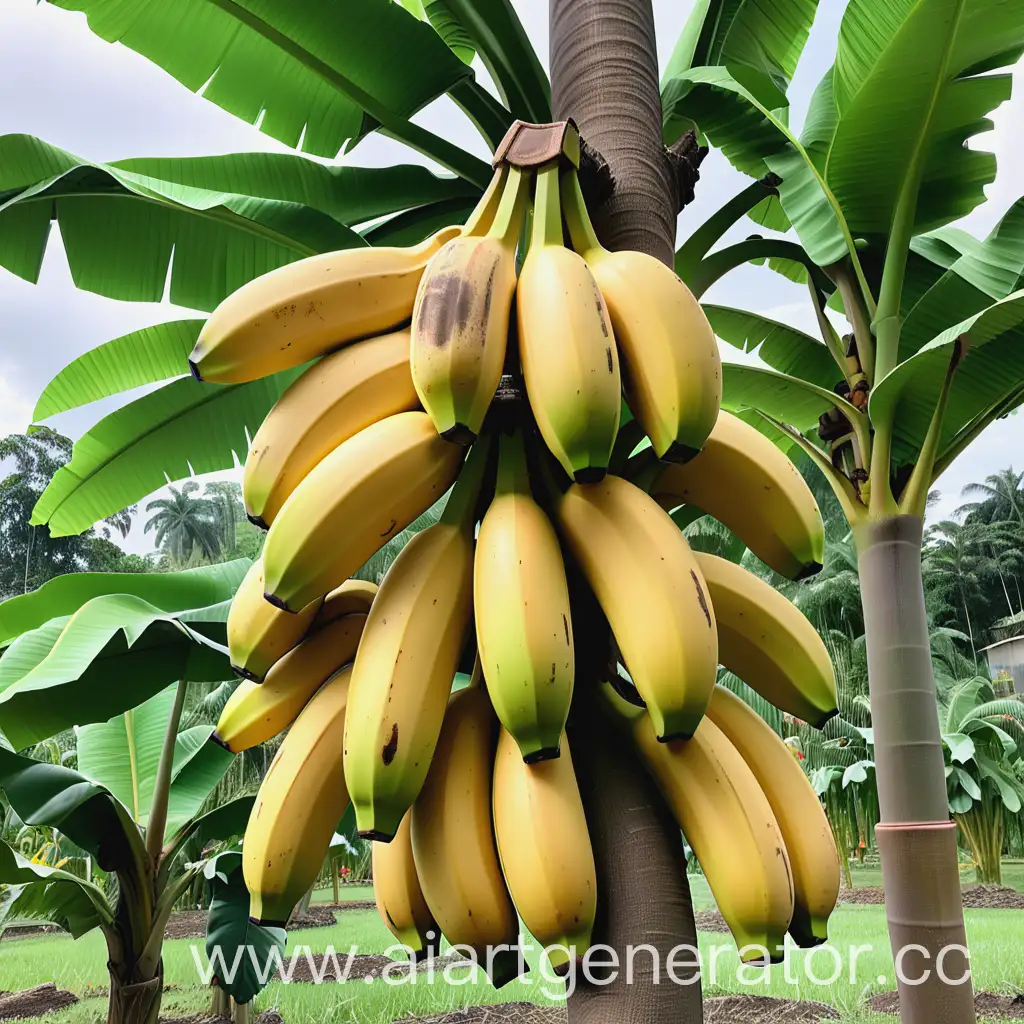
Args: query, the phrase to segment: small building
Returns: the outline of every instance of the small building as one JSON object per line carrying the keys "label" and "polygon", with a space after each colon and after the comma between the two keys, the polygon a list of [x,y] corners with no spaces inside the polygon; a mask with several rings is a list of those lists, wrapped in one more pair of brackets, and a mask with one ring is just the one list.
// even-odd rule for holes
{"label": "small building", "polygon": [[1018,694],[1024,694],[1024,634],[1001,640],[984,648],[981,653],[986,655],[990,677],[997,697],[1003,698]]}

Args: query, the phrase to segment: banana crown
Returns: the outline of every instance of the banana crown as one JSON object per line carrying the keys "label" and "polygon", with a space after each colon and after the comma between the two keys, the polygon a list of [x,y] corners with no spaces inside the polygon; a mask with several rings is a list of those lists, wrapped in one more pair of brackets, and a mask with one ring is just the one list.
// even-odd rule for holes
{"label": "banana crown", "polygon": [[[815,723],[835,713],[835,680],[825,647],[796,607],[744,570],[693,554],[668,510],[684,504],[716,517],[774,569],[796,578],[820,564],[823,535],[813,496],[785,455],[749,425],[720,411],[722,378],[717,343],[699,304],[671,269],[646,254],[602,247],[586,205],[574,127],[529,140],[536,126],[515,124],[491,180],[465,225],[447,227],[413,246],[351,249],[301,260],[239,288],[209,318],[189,361],[196,377],[239,384],[316,361],[283,395],[255,436],[246,464],[246,499],[253,519],[270,528],[264,552],[238,590],[227,623],[232,665],[249,680],[232,698],[219,725],[219,741],[237,751],[289,732],[259,795],[244,847],[254,920],[282,921],[313,882],[350,795],[362,832],[377,838],[378,905],[393,933],[418,951],[431,948],[439,924],[451,942],[516,942],[514,901],[531,932],[586,951],[600,887],[565,731],[572,702],[597,700],[620,720],[698,857],[737,940],[762,942],[774,952],[787,927],[798,942],[822,942],[834,900],[835,852],[820,804],[779,738],[731,697],[711,698],[721,662],[777,706]],[[404,547],[380,587],[363,582],[404,531],[447,494],[439,520]],[[631,679],[594,678],[593,645],[609,646],[609,632]],[[469,694],[450,700],[452,679],[477,650]],[[445,858],[479,852],[463,887]],[[496,972],[496,985],[518,971],[518,957]],[[593,677],[576,681],[577,662]]]}

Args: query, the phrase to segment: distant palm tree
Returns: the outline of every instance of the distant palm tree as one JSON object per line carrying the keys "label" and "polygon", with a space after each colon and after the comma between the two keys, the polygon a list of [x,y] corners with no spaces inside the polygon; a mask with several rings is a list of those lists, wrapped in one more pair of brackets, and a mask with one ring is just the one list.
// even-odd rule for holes
{"label": "distant palm tree", "polygon": [[227,555],[237,547],[237,537],[236,528],[245,518],[241,487],[238,483],[230,481],[209,482],[204,488],[203,496],[210,504],[221,539],[221,548]]}
{"label": "distant palm tree", "polygon": [[1024,526],[1024,492],[1021,487],[1024,482],[1024,473],[1017,473],[1010,467],[986,477],[984,482],[967,484],[962,490],[962,496],[972,495],[981,497],[982,501],[965,504],[957,512],[969,513],[980,509],[983,505],[989,506],[991,514],[988,518],[995,520],[1011,520],[1020,526]]}
{"label": "distant palm tree", "polygon": [[923,573],[931,582],[947,592],[954,592],[963,610],[968,633],[975,658],[977,654],[972,623],[969,610],[970,598],[976,596],[980,588],[983,557],[977,551],[979,535],[975,526],[962,524],[954,520],[943,520],[928,530],[923,567]]}
{"label": "distant palm tree", "polygon": [[173,562],[185,563],[196,553],[206,558],[215,558],[222,550],[222,536],[214,505],[209,499],[193,496],[199,489],[199,484],[190,480],[180,489],[170,486],[171,497],[150,501],[146,507],[147,512],[157,511],[145,524],[144,532],[148,533],[152,529],[156,530],[155,544],[166,551]]}

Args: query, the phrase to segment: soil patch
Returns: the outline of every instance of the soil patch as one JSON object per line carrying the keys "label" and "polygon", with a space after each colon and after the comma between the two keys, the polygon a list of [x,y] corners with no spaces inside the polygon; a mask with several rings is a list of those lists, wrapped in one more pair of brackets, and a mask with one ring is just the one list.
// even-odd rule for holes
{"label": "soil patch", "polygon": [[60,990],[52,983],[46,983],[20,992],[0,997],[0,1020],[13,1020],[33,1017],[61,1010],[78,1002],[78,998],[71,992]]}
{"label": "soil patch", "polygon": [[[195,1014],[190,1016],[174,1018],[160,1018],[159,1024],[231,1024],[230,1018],[214,1015]],[[276,1010],[265,1010],[253,1018],[253,1024],[284,1024],[283,1019]]]}
{"label": "soil patch", "polygon": [[321,904],[317,906],[324,906],[334,911],[355,911],[376,910],[376,902],[373,900],[353,900],[348,902]]}
{"label": "soil patch", "polygon": [[[347,954],[330,957],[319,954],[304,954],[295,958],[291,976],[291,982],[312,982],[317,978],[326,981],[339,980],[358,981],[367,978],[373,979],[382,977],[385,970],[389,970],[389,976],[394,977],[409,970],[409,962],[393,960],[382,954],[355,955],[350,958]],[[468,965],[471,961],[456,953],[451,953],[415,964],[417,971],[425,971],[429,968],[439,975],[447,966],[461,962]],[[280,970],[277,977],[282,980],[286,976],[287,971]]]}
{"label": "soil patch", "polygon": [[58,933],[62,931],[58,926],[44,925],[33,925],[31,926],[24,926],[8,927],[0,931],[0,942],[7,940],[14,940],[35,937],[48,934]]}
{"label": "soil patch", "polygon": [[[1007,996],[988,992],[980,992],[975,995],[975,1009],[977,1017],[1000,1018],[1011,1020],[1024,1020],[1024,996],[1020,995]],[[887,991],[872,997],[868,1002],[869,1008],[877,1013],[899,1015],[899,1000],[897,991]]]}
{"label": "soil patch", "polygon": [[[205,938],[206,932],[207,911],[183,911],[172,914],[165,929],[164,939],[192,939]],[[334,926],[336,922],[334,910],[329,907],[321,905],[315,906],[311,905],[306,913],[293,922],[289,930]]]}
{"label": "soil patch", "polygon": [[[818,1024],[820,1020],[839,1019],[839,1014],[833,1007],[817,1002],[795,1001],[761,996],[739,995],[706,999],[704,1009],[706,1024]],[[402,1018],[393,1024],[496,1024],[501,1021],[519,1024],[564,1024],[567,1015],[563,1006],[542,1007],[529,1003],[519,1002],[473,1007],[430,1018]]]}
{"label": "soil patch", "polygon": [[[1012,888],[998,885],[973,884],[962,888],[962,903],[966,909],[1024,909],[1024,894]],[[884,890],[880,887],[865,887],[840,890],[839,903],[879,905],[884,903]]]}
{"label": "soil patch", "polygon": [[729,933],[730,929],[720,911],[716,909],[710,909],[697,912],[695,915],[696,930],[702,932]]}

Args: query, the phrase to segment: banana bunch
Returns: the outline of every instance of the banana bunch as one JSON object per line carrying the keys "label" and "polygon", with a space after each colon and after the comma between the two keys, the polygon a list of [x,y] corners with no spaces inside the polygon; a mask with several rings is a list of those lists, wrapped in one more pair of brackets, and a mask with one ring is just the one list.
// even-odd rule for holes
{"label": "banana bunch", "polygon": [[[641,252],[609,252],[596,240],[570,146],[531,161],[513,157],[498,158],[493,180],[465,225],[440,231],[414,248],[348,250],[299,261],[242,287],[213,312],[191,356],[192,370],[202,380],[236,383],[310,363],[283,394],[252,440],[242,488],[249,518],[268,531],[264,549],[234,598],[227,627],[231,664],[243,680],[226,706],[212,740],[236,753],[287,732],[254,806],[243,849],[254,920],[282,923],[315,879],[342,815],[351,802],[359,835],[372,842],[378,909],[391,932],[417,956],[436,950],[441,936],[475,949],[496,986],[520,974],[519,924],[548,947],[555,969],[566,970],[588,949],[598,910],[599,877],[566,732],[573,701],[597,700],[622,720],[690,842],[740,945],[760,943],[774,956],[787,930],[801,943],[822,942],[838,879],[837,855],[817,799],[782,742],[746,705],[715,685],[722,664],[784,710],[819,726],[836,711],[835,677],[820,638],[795,607],[742,567],[693,551],[670,514],[681,505],[717,516],[775,570],[795,579],[821,566],[821,517],[802,479],[782,453],[742,420],[721,411],[721,371],[716,341],[696,300],[670,269]],[[370,557],[434,505],[441,516],[407,543],[377,586],[354,578]],[[469,685],[453,691],[453,681],[473,667]],[[650,451],[628,458],[646,436]]]}

